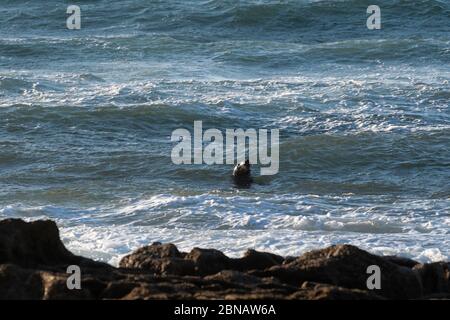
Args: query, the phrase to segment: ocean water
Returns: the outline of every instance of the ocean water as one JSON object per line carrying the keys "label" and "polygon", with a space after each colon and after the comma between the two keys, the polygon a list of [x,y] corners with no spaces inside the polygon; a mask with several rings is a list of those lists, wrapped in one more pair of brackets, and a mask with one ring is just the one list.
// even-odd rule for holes
{"label": "ocean water", "polygon": [[[332,244],[350,243],[378,254],[398,254],[424,261],[450,259],[450,0],[376,1],[382,12],[382,30],[368,30],[366,9],[374,1],[252,0],[123,0],[75,0],[81,8],[82,30],[66,29],[66,8],[72,1],[39,1],[1,0],[0,7],[0,218],[53,219],[60,225],[62,239],[71,251],[115,264],[125,253],[154,241],[173,242],[186,251],[195,246],[218,248],[235,257],[249,247],[290,256]],[[203,128],[280,128],[280,172],[273,176],[255,176],[255,183],[248,189],[239,189],[231,182],[231,165],[174,165],[171,160],[171,132],[178,128],[192,129],[195,120],[203,120]]]}

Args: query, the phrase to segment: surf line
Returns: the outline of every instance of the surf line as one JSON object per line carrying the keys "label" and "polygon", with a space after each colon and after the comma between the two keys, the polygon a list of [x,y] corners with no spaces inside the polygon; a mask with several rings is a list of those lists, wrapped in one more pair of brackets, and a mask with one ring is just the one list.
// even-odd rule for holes
{"label": "surf line", "polygon": [[[178,142],[173,148],[171,154],[172,162],[177,165],[202,164],[212,165],[215,164],[225,164],[233,165],[249,159],[251,164],[260,164],[260,175],[274,175],[278,173],[279,169],[279,129],[271,129],[269,135],[269,129],[258,129],[250,128],[245,130],[241,128],[225,129],[225,135],[218,129],[212,128],[208,129],[203,132],[203,125],[202,121],[194,121],[193,138],[190,131],[184,128],[179,128],[173,131],[171,137],[171,142]],[[248,150],[248,157],[245,156]]]}

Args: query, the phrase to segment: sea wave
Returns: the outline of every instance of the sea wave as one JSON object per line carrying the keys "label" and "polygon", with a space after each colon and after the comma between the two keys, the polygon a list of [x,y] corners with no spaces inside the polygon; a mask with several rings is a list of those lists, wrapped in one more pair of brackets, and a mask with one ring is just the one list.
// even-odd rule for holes
{"label": "sea wave", "polygon": [[[231,0],[221,1],[217,0],[201,1],[154,1],[150,2],[134,0],[120,1],[110,1],[102,0],[84,7],[86,11],[90,13],[86,18],[86,27],[101,28],[108,30],[115,27],[111,23],[136,30],[163,30],[168,31],[183,28],[207,27],[222,28],[258,28],[262,30],[273,31],[316,26],[320,26],[322,30],[326,30],[335,25],[345,26],[343,22],[353,22],[365,17],[365,10],[371,3],[370,1],[348,0],[344,1],[326,0],[319,1],[315,0],[304,1],[294,0],[285,1],[261,0]],[[433,0],[407,1],[401,0],[391,1],[383,0],[378,2],[379,7],[386,8],[386,16],[389,20],[394,16],[401,20],[406,21],[411,18],[417,19],[416,23],[430,25],[446,20],[450,13],[450,5],[447,1]],[[8,15],[9,28],[14,27],[27,29],[42,25],[42,18],[57,20],[59,14],[65,14],[66,7],[60,5],[59,1],[53,0],[40,5],[21,1],[4,1],[4,9],[3,13]],[[29,25],[23,25],[24,19]]]}
{"label": "sea wave", "polygon": [[[82,30],[66,30],[66,5],[56,0],[41,2],[3,0],[0,13],[0,47],[0,218],[52,218],[60,224],[64,240],[74,252],[112,262],[131,250],[154,241],[175,242],[182,250],[196,246],[215,247],[233,255],[248,247],[291,255],[335,243],[352,243],[375,253],[402,254],[424,261],[448,260],[449,206],[450,69],[449,4],[448,0],[378,1],[382,11],[382,30],[367,30],[366,23],[368,1],[276,1],[268,0],[148,1],[138,0],[81,2]],[[280,129],[280,172],[274,176],[259,176],[258,164],[254,164],[254,182],[249,190],[236,188],[230,175],[233,165],[174,165],[171,160],[171,133],[180,127],[191,130],[195,120],[203,120],[203,128]]]}
{"label": "sea wave", "polygon": [[[323,198],[314,195],[298,197],[290,195],[280,195],[266,199],[255,199],[245,196],[219,196],[214,194],[193,196],[161,195],[135,201],[115,208],[78,209],[46,207],[9,206],[0,210],[0,217],[18,217],[30,220],[49,218],[56,220],[60,226],[63,240],[72,251],[117,264],[121,256],[138,247],[157,241],[177,243],[182,248],[218,246],[229,254],[236,256],[246,249],[273,250],[281,254],[299,254],[311,249],[338,243],[350,242],[373,252],[384,254],[399,254],[423,261],[435,261],[448,259],[448,232],[449,220],[445,213],[449,205],[444,201],[416,200],[412,202],[406,199],[390,204],[381,198],[378,205],[367,207],[354,206],[355,197],[335,197],[327,200],[342,204],[338,209],[331,210]],[[432,222],[419,212],[408,217],[404,216],[402,209],[406,207],[427,208],[427,213],[434,216]],[[291,207],[289,211],[279,212],[280,205]],[[107,223],[112,218],[115,224]],[[204,231],[198,234],[198,228]],[[393,248],[390,243],[397,243]],[[209,216],[205,221],[203,215]]]}

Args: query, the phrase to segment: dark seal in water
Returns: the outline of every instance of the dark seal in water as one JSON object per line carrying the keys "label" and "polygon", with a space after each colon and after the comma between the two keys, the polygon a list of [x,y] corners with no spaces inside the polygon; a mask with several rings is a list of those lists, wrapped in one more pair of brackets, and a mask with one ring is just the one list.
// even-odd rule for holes
{"label": "dark seal in water", "polygon": [[239,163],[234,167],[233,174],[233,179],[235,184],[239,187],[249,187],[253,181],[252,177],[251,176],[251,166],[249,161],[248,159],[244,162]]}

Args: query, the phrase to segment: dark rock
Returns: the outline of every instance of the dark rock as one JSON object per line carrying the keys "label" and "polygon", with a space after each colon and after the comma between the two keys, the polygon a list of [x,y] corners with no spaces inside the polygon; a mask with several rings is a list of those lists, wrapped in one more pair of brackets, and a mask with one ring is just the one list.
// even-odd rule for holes
{"label": "dark rock", "polygon": [[247,286],[255,286],[261,283],[262,279],[241,272],[229,270],[225,270],[213,275],[207,276],[206,275],[205,280],[212,280],[226,282],[231,283],[235,283]]}
{"label": "dark rock", "polygon": [[[417,264],[412,260],[396,257],[380,257],[348,245],[340,245],[310,252],[298,257],[284,258],[273,254],[249,250],[242,258],[231,259],[218,250],[194,248],[190,253],[179,252],[175,245],[156,243],[137,250],[121,260],[119,268],[74,255],[65,248],[60,239],[56,225],[50,221],[39,221],[27,223],[20,220],[9,219],[0,222],[0,299],[313,299],[342,300],[391,298],[396,299],[414,298],[431,299],[445,299],[450,296],[449,263]],[[68,290],[66,267],[72,263],[81,267],[81,290]],[[365,283],[370,275],[365,272],[370,265],[378,265],[381,270],[381,290],[368,290]]]}
{"label": "dark rock", "polygon": [[287,256],[286,258],[285,256],[283,263],[281,264],[287,264],[293,262],[295,260],[296,260],[297,257],[291,256]]}
{"label": "dark rock", "polygon": [[396,256],[383,256],[384,259],[388,261],[403,267],[412,268],[420,263],[416,261],[408,258]]}
{"label": "dark rock", "polygon": [[139,249],[121,259],[118,267],[125,268],[133,268],[146,270],[155,274],[162,274],[191,275],[195,273],[194,263],[191,261],[182,259],[185,255],[184,253],[180,253],[175,245],[171,244],[165,244],[156,243]]}
{"label": "dark rock", "polygon": [[41,220],[28,223],[19,219],[8,219],[0,221],[0,264],[4,263],[15,264],[25,268],[47,267],[64,268],[74,264],[91,268],[105,268],[111,266],[93,260],[77,256],[68,251],[60,239],[59,235],[59,231],[55,223],[49,220]]}
{"label": "dark rock", "polygon": [[286,287],[273,278],[259,278],[242,272],[229,270],[225,270],[213,275],[207,276],[204,279],[208,281],[217,281],[227,283],[230,287],[234,286],[251,287],[259,287],[263,288],[269,286],[273,288],[276,287]]}
{"label": "dark rock", "polygon": [[173,258],[182,258],[182,256],[175,245],[171,244],[167,244],[153,243],[155,244],[138,249],[131,254],[126,256],[120,261],[119,266],[123,268],[146,268],[150,261],[154,259]]}
{"label": "dark rock", "polygon": [[85,288],[81,290],[72,290],[68,289],[67,285],[67,281],[68,275],[63,273],[41,272],[40,274],[43,287],[44,287],[44,291],[41,299],[46,300],[81,300],[94,299],[95,297],[89,289]]}
{"label": "dark rock", "polygon": [[34,272],[30,270],[27,270],[15,265],[5,264],[0,265],[0,299],[3,300],[9,299],[22,300],[35,300],[43,298],[44,289],[39,272]]}
{"label": "dark rock", "polygon": [[0,263],[9,263],[16,264],[23,267],[36,267],[40,265],[53,265],[64,264],[68,265],[80,262],[80,259],[67,250],[59,238],[59,232],[56,224],[52,221],[36,221],[28,223],[18,219],[7,219],[0,222]]}
{"label": "dark rock", "polygon": [[239,259],[235,259],[233,264],[234,264],[236,270],[241,270],[245,271],[254,269],[259,270],[269,268],[275,265],[279,265],[283,263],[284,259],[283,257],[270,253],[263,252],[259,252],[254,250],[247,250],[243,257]]}
{"label": "dark rock", "polygon": [[380,257],[369,253],[351,245],[337,245],[325,249],[313,251],[305,254],[293,261],[289,263],[273,267],[261,272],[253,272],[252,274],[258,276],[272,276],[277,278],[281,281],[293,285],[299,285],[305,281],[309,281],[330,284],[347,288],[356,289],[367,290],[367,279],[370,275],[367,272],[367,268],[372,265],[376,265],[380,267],[381,271],[381,289],[376,292],[383,297],[404,299],[421,297],[421,285],[415,273],[410,269],[399,266]]}
{"label": "dark rock", "polygon": [[121,299],[126,296],[127,296],[136,288],[140,287],[142,285],[134,281],[130,281],[129,279],[124,279],[126,280],[122,280],[110,282],[102,293],[102,298],[105,299]]}
{"label": "dark rock", "polygon": [[382,300],[385,299],[374,293],[374,292],[356,289],[351,289],[325,284],[316,283],[308,282],[304,282],[300,290],[288,297],[291,299],[314,300]]}
{"label": "dark rock", "polygon": [[221,252],[221,251],[213,249],[207,249],[195,248],[185,256],[185,259],[190,260],[195,263],[195,270],[196,274],[201,275],[208,275],[216,273],[225,270],[229,269],[232,265],[232,260]]}
{"label": "dark rock", "polygon": [[450,293],[450,264],[442,262],[435,262],[437,263],[423,264],[419,264],[414,267],[414,269],[419,275],[423,290],[424,295],[428,295],[444,293]]}
{"label": "dark rock", "polygon": [[161,275],[194,275],[196,272],[195,264],[191,261],[178,258],[174,258],[170,259],[165,257],[164,259],[157,259],[148,261],[148,263],[139,265],[140,267],[154,274]]}
{"label": "dark rock", "polygon": [[173,244],[163,244],[157,243],[137,250],[122,259],[118,265],[122,268],[136,268],[146,270],[156,274],[191,275],[210,275],[227,269],[239,271],[245,271],[255,269],[265,269],[283,263],[284,258],[275,254],[260,252],[253,250],[248,250],[242,258],[232,259],[228,257],[218,250],[195,248],[189,253],[185,253],[179,252]]}

